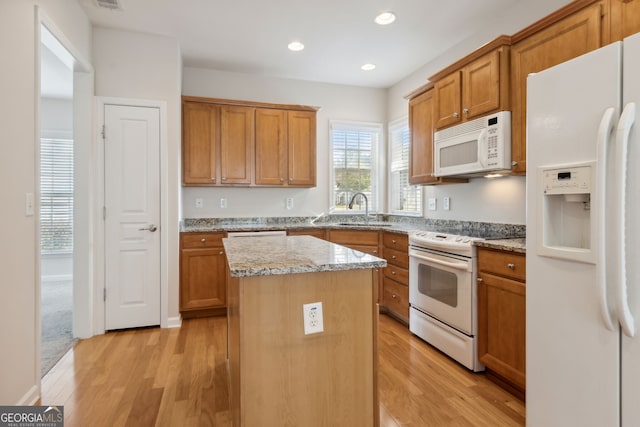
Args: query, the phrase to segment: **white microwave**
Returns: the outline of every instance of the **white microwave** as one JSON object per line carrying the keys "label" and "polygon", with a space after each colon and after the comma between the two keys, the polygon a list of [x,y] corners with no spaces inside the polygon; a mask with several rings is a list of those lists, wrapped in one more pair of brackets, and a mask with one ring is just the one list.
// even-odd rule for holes
{"label": "white microwave", "polygon": [[511,167],[511,115],[509,111],[502,111],[439,131],[434,134],[434,162],[435,166],[434,175],[438,177],[451,176],[480,176],[491,172],[510,171]]}

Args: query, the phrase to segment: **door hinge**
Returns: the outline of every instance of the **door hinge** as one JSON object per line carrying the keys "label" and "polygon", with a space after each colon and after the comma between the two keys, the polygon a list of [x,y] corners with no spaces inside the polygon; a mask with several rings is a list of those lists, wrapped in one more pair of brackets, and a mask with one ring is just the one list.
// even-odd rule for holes
{"label": "door hinge", "polygon": [[103,141],[104,140],[106,140],[106,134],[105,125],[103,125],[102,128],[101,133]]}
{"label": "door hinge", "polygon": [[107,295],[107,291],[106,287],[104,288],[103,289],[103,301],[105,301],[106,303]]}
{"label": "door hinge", "polygon": [[102,209],[103,216],[103,220],[106,220],[106,206],[103,206],[103,211]]}

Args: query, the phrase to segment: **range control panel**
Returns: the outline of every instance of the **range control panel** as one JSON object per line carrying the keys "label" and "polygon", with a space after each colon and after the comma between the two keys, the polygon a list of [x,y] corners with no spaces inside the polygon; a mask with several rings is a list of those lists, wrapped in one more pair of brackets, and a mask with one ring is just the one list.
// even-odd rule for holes
{"label": "range control panel", "polygon": [[550,169],[543,170],[543,183],[544,193],[548,195],[561,194],[582,194],[591,192],[592,180],[592,165],[586,165],[584,166],[579,166],[566,168]]}

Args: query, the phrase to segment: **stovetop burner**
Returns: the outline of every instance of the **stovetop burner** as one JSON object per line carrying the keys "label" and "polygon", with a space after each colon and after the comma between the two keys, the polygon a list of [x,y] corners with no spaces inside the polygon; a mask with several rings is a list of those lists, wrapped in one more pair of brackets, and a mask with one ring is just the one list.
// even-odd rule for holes
{"label": "stovetop burner", "polygon": [[473,241],[484,240],[477,237],[464,236],[439,232],[423,231],[411,231],[409,234],[409,244],[418,247],[441,250],[447,252],[470,256],[474,253]]}

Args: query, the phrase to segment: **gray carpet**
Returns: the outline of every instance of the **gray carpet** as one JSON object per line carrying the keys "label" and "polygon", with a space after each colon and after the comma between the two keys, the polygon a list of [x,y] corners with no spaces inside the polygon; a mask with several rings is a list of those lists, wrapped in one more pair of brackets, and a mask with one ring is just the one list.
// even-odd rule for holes
{"label": "gray carpet", "polygon": [[41,288],[41,375],[44,376],[60,359],[72,346],[74,342],[72,331],[72,281],[66,281],[64,282],[43,282]]}

